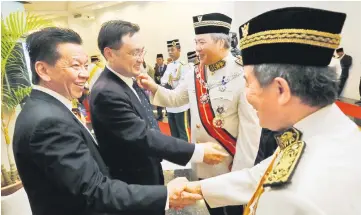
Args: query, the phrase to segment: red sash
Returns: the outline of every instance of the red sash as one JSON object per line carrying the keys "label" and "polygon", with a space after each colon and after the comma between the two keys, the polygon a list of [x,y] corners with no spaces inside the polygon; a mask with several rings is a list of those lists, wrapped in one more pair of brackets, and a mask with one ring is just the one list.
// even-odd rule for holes
{"label": "red sash", "polygon": [[[208,134],[218,141],[233,157],[236,150],[236,139],[229,132],[222,128],[214,126],[213,121],[215,117],[212,107],[208,89],[199,81],[202,80],[206,83],[205,76],[205,71],[203,66],[199,64],[198,67],[198,72],[195,72],[195,78],[194,76],[196,93],[197,103],[200,118],[203,125]],[[204,99],[208,96],[208,99]]]}

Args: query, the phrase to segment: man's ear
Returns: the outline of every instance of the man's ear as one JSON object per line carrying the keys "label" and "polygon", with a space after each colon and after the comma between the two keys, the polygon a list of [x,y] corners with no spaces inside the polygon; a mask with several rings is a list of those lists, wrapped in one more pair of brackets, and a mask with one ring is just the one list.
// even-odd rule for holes
{"label": "man's ear", "polygon": [[51,80],[51,76],[50,71],[49,69],[50,65],[43,61],[37,61],[35,64],[35,70],[38,75],[42,81],[43,81],[47,82]]}
{"label": "man's ear", "polygon": [[273,82],[275,83],[277,88],[278,94],[278,102],[280,105],[284,105],[288,103],[291,99],[292,93],[289,86],[288,82],[283,78],[279,77],[276,77]]}
{"label": "man's ear", "polygon": [[103,52],[104,54],[104,56],[106,60],[107,61],[111,62],[113,58],[114,53],[113,52],[111,48],[107,47],[105,47]]}

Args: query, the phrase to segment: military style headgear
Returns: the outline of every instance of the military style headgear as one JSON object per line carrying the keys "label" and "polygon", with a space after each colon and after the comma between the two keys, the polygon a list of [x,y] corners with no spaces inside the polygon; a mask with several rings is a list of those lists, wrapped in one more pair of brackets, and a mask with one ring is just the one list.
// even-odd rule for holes
{"label": "military style headgear", "polygon": [[174,40],[167,41],[167,46],[168,48],[173,47],[180,46],[180,44],[178,39],[174,39]]}
{"label": "military style headgear", "polygon": [[289,8],[285,8],[273,10],[262,14],[252,19],[239,27],[240,40],[239,45],[242,52],[243,65],[252,65],[268,63],[291,64],[313,66],[325,66],[329,65],[335,49],[340,46],[340,34],[347,14],[311,8],[295,7]]}
{"label": "military style headgear", "polygon": [[217,33],[222,33],[228,35],[231,28],[232,19],[229,17],[223,14],[219,13],[211,13],[209,14],[199,15],[193,17],[193,21],[195,32],[196,35],[200,34]]}
{"label": "military style headgear", "polygon": [[194,51],[190,51],[192,52],[188,52],[187,55],[188,61],[192,60],[197,57],[196,52]]}

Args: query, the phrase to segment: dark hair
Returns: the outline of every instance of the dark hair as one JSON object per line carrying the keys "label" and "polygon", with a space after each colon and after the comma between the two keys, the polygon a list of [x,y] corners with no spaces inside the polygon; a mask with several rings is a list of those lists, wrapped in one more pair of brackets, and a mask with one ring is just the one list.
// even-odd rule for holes
{"label": "dark hair", "polygon": [[98,56],[94,55],[95,56],[91,56],[91,63],[93,63],[100,60]]}
{"label": "dark hair", "polygon": [[132,36],[137,32],[140,30],[139,26],[130,22],[119,20],[113,20],[103,23],[98,36],[98,47],[104,57],[104,48],[108,47],[112,49],[118,50],[121,47],[122,43],[122,37],[129,34],[131,36]]}
{"label": "dark hair", "polygon": [[78,33],[70,29],[64,28],[52,27],[48,27],[33,33],[29,35],[26,39],[26,45],[29,55],[31,63],[32,79],[32,84],[39,84],[40,78],[36,72],[35,67],[35,63],[38,61],[43,61],[53,66],[57,61],[61,57],[57,50],[57,45],[65,43],[82,44],[82,40]]}

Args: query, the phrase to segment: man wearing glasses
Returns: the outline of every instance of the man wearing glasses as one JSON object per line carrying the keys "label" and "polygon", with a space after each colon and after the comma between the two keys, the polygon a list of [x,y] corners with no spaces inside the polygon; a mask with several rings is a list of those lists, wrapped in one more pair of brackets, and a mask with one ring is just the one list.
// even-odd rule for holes
{"label": "man wearing glasses", "polygon": [[[160,132],[157,121],[154,117],[149,101],[144,92],[136,83],[135,79],[139,74],[145,52],[138,26],[129,22],[118,20],[113,20],[103,24],[98,35],[98,47],[107,61],[106,67],[94,85],[90,97],[90,107],[93,126],[101,155],[109,169],[110,176],[131,184],[150,185],[165,184],[160,160],[165,159],[180,165],[185,165],[189,162],[216,164],[220,163],[227,155],[222,152],[218,151],[213,143],[191,144],[183,140],[167,136]],[[158,211],[144,211],[130,213],[135,215],[146,214],[164,214],[164,210]]]}

